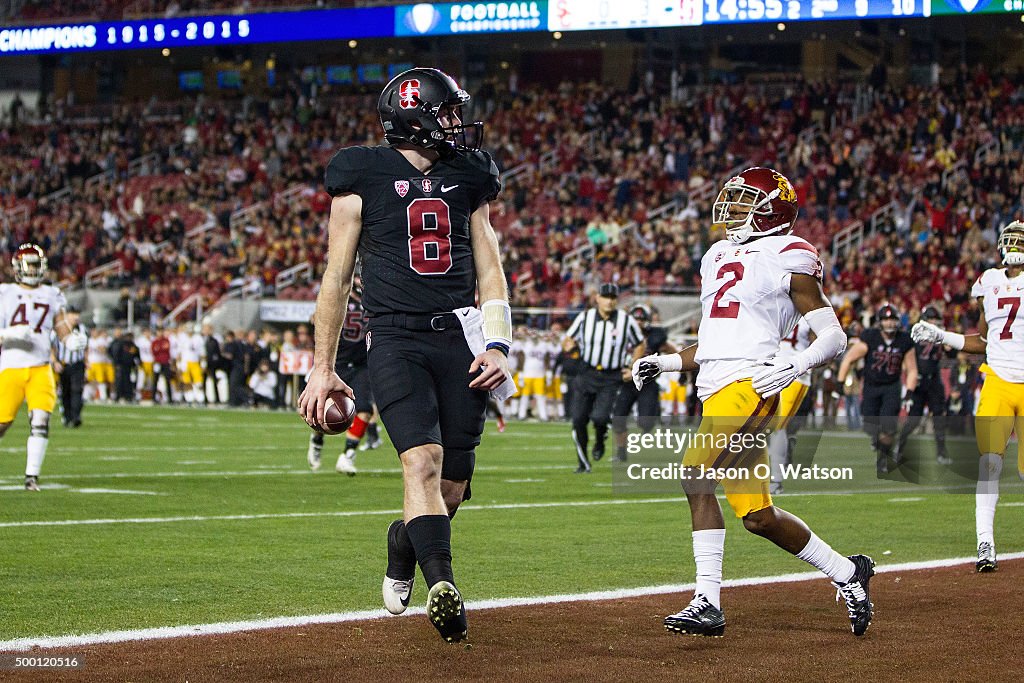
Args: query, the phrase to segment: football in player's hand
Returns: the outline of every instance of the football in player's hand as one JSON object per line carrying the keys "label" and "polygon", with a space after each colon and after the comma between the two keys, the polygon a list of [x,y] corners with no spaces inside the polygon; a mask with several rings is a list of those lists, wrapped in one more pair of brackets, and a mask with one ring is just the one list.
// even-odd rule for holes
{"label": "football in player's hand", "polygon": [[330,435],[339,434],[347,431],[356,415],[356,408],[353,400],[341,391],[336,390],[329,393],[326,403],[325,412],[325,418],[321,428],[324,433]]}

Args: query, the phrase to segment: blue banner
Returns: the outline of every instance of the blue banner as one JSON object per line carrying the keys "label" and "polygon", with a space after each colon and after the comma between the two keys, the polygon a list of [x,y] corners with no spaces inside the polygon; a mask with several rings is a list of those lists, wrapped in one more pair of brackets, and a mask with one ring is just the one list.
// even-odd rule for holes
{"label": "blue banner", "polygon": [[392,36],[394,31],[394,7],[324,10],[165,18],[118,22],[83,22],[43,26],[0,27],[0,55],[15,54],[50,53],[198,46],[251,43],[345,40],[361,38]]}

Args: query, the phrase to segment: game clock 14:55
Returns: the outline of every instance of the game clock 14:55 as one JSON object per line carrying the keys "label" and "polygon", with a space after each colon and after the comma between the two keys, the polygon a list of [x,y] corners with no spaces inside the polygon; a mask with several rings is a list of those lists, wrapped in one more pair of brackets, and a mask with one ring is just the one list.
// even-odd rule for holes
{"label": "game clock 14:55", "polygon": [[924,16],[923,3],[919,5],[918,0],[704,0],[705,6],[704,23],[717,23],[785,21],[832,19],[877,18]]}
{"label": "game clock 14:55", "polygon": [[705,0],[705,10],[704,19],[705,23],[727,23],[741,21],[797,20],[801,18],[801,0]]}

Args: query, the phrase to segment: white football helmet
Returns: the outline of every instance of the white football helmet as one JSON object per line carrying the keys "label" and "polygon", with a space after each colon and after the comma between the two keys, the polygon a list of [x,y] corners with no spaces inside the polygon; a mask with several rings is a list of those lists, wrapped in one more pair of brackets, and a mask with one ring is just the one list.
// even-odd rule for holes
{"label": "white football helmet", "polygon": [[1019,266],[1024,265],[1024,222],[1016,220],[1004,227],[998,239],[997,244],[1000,253],[1002,257],[1002,264],[1009,266]]}
{"label": "white football helmet", "polygon": [[30,243],[25,243],[19,247],[11,261],[16,281],[21,284],[31,287],[37,286],[41,283],[47,269],[47,259],[41,247]]}

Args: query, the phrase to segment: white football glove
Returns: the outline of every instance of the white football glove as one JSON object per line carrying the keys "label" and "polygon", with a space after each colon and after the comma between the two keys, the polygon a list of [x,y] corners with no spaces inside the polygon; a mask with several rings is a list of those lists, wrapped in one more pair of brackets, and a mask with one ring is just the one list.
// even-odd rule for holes
{"label": "white football glove", "polygon": [[656,354],[643,357],[635,361],[631,369],[631,373],[634,384],[639,391],[646,384],[652,381],[665,371],[671,372],[681,370],[682,366],[682,359],[676,352],[671,354],[661,355]]}
{"label": "white football glove", "polygon": [[63,343],[70,352],[75,353],[86,350],[88,343],[88,337],[79,331],[74,331],[66,336]]}
{"label": "white football glove", "polygon": [[933,324],[923,320],[916,323],[911,330],[911,337],[915,343],[942,343],[944,339],[944,330]]}
{"label": "white football glove", "polygon": [[793,382],[800,373],[793,363],[783,359],[770,358],[758,364],[759,368],[752,377],[752,389],[763,398],[769,398],[779,393]]}
{"label": "white football glove", "polygon": [[16,325],[11,327],[0,329],[0,343],[7,341],[24,341],[29,339],[32,332],[32,328],[26,324]]}

